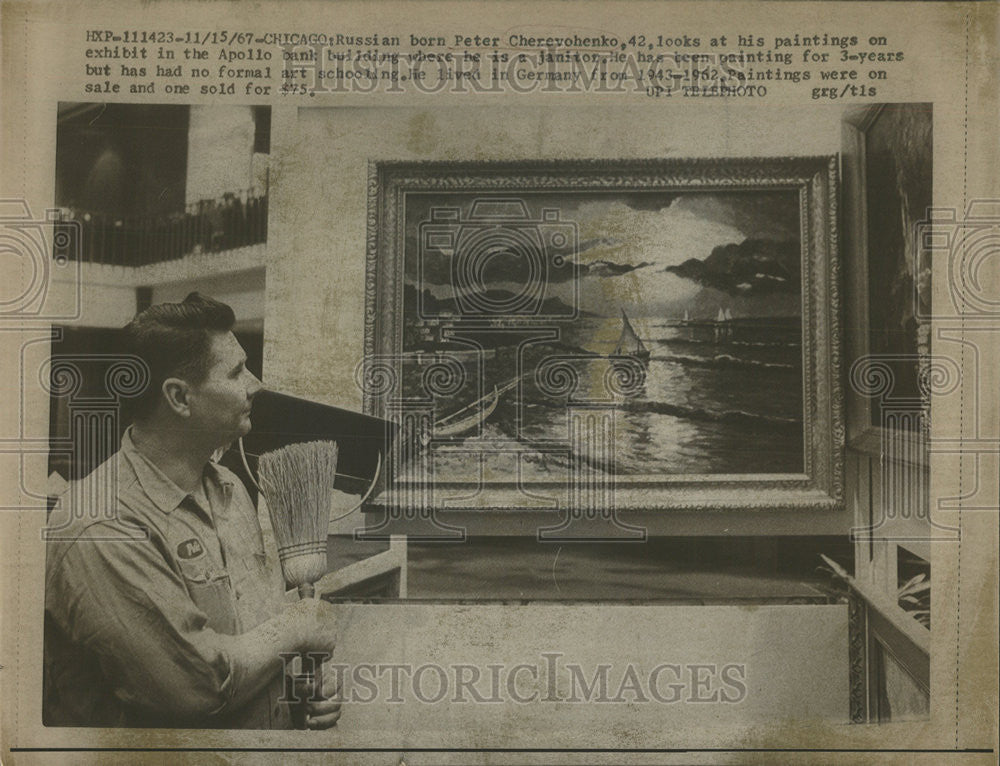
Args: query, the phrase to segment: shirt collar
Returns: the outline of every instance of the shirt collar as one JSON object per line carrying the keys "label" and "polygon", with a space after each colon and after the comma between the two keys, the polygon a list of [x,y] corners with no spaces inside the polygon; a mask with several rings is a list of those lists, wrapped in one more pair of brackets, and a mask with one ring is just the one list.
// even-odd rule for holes
{"label": "shirt collar", "polygon": [[[122,434],[121,451],[134,472],[137,482],[147,497],[164,513],[170,513],[179,506],[186,498],[193,497],[178,486],[151,461],[137,449],[132,436],[132,425]],[[222,475],[215,463],[209,461],[206,465],[203,476],[218,485],[224,485],[233,483]]]}

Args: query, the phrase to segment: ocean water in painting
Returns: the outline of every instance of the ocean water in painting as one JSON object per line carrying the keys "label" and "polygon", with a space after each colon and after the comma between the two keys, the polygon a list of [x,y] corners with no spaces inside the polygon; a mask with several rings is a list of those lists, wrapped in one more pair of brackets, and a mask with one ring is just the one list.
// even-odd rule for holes
{"label": "ocean water in painting", "polygon": [[[614,475],[652,477],[803,473],[802,271],[797,194],[793,191],[540,193],[519,196],[520,217],[482,221],[476,218],[477,196],[469,193],[432,194],[412,200],[407,215],[407,250],[403,289],[403,344],[400,368],[405,396],[428,396],[427,427],[412,437],[434,477],[470,480],[560,480],[574,460]],[[588,414],[599,414],[600,433],[588,435],[579,426]]]}
{"label": "ocean water in painting", "polygon": [[[606,340],[620,329],[621,319],[592,317],[579,322],[561,343],[533,343],[519,354],[517,346],[501,346],[468,356],[454,354],[465,367],[467,383],[451,396],[438,397],[434,409],[442,434],[435,433],[433,445],[444,449],[436,453],[434,464],[439,475],[460,475],[468,470],[469,455],[485,449],[519,450],[522,478],[554,478],[573,456],[566,451],[552,450],[550,442],[568,439],[567,396],[554,395],[537,383],[536,371],[548,359],[574,357],[568,362],[580,379],[574,398],[598,401],[590,407],[612,414],[615,433],[613,464],[608,464],[607,455],[595,455],[591,466],[619,474],[797,473],[802,471],[802,395],[800,322],[795,318],[692,324],[669,323],[640,317],[632,320],[650,354],[643,383],[622,396],[607,392],[605,385],[613,343]],[[494,411],[479,424],[460,434],[447,434],[448,417],[484,397],[490,404],[494,385],[501,393]],[[421,366],[430,366],[434,357],[426,357]],[[503,392],[504,383],[519,383]],[[600,354],[588,359],[587,351]],[[465,412],[479,412],[479,405]],[[585,443],[575,448],[588,451]]]}

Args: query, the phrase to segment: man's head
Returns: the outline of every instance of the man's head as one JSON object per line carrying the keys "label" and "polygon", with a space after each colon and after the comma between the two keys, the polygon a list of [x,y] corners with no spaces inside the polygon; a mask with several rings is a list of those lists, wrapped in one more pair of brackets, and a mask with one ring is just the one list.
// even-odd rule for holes
{"label": "man's head", "polygon": [[224,444],[246,433],[250,426],[249,415],[251,399],[260,389],[260,381],[245,368],[246,356],[231,330],[236,320],[230,306],[192,292],[180,303],[154,305],[137,315],[125,328],[125,340],[129,351],[144,360],[149,367],[150,381],[148,389],[131,404],[133,420],[142,424],[157,419],[165,419],[175,427],[186,427]]}

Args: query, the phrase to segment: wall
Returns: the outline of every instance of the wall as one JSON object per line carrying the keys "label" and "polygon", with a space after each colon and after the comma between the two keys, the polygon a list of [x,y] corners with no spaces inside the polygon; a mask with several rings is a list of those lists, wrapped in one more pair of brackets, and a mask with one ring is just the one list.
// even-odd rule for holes
{"label": "wall", "polygon": [[152,304],[182,301],[186,295],[195,290],[230,305],[236,314],[239,328],[260,328],[263,324],[263,300],[265,285],[265,270],[260,268],[247,271],[236,272],[212,277],[155,284],[152,291]]}
{"label": "wall", "polygon": [[79,306],[79,316],[71,323],[83,327],[122,327],[136,314],[136,288],[142,286],[159,286],[159,297],[154,292],[154,300],[180,300],[190,291],[196,289],[211,295],[222,293],[238,301],[237,316],[241,327],[250,323],[258,326],[263,322],[264,292],[264,266],[267,256],[267,245],[259,244],[218,253],[193,254],[180,259],[133,268],[100,264],[71,262],[74,266],[66,271],[53,271],[51,292],[61,306]]}
{"label": "wall", "polygon": [[237,192],[254,186],[252,163],[255,127],[251,106],[214,106],[192,106],[188,141],[186,203],[190,204],[199,200],[219,197],[226,192]]}
{"label": "wall", "polygon": [[[345,704],[336,739],[339,748],[364,747],[375,740],[387,748],[399,745],[411,752],[422,747],[533,748],[542,740],[574,748],[697,747],[714,735],[739,745],[753,740],[755,730],[804,726],[814,735],[848,723],[847,611],[846,604],[778,606],[586,605],[523,605],[347,604],[337,647],[337,662],[348,669],[343,680],[344,695],[376,704]],[[383,671],[365,690],[354,671],[370,662],[401,668],[400,681],[394,688]],[[478,696],[458,691],[455,657],[466,667],[496,669],[498,678],[476,675],[473,684]],[[720,677],[724,665],[744,686],[725,689]],[[608,762],[606,753],[591,753],[585,762]],[[545,752],[544,760],[523,762],[564,762]],[[665,762],[655,757],[634,762]],[[630,692],[624,678],[636,681]],[[395,704],[383,704],[392,694]],[[591,691],[582,691],[581,678]],[[391,763],[403,762],[395,753]]]}

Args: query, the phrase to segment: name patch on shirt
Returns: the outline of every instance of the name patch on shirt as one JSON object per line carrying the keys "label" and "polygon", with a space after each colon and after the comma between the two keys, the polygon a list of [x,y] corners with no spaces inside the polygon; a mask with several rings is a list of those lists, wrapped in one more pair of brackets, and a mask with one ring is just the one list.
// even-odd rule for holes
{"label": "name patch on shirt", "polygon": [[197,558],[203,555],[205,551],[200,540],[196,538],[191,538],[180,543],[177,548],[177,554],[181,559],[188,560]]}

